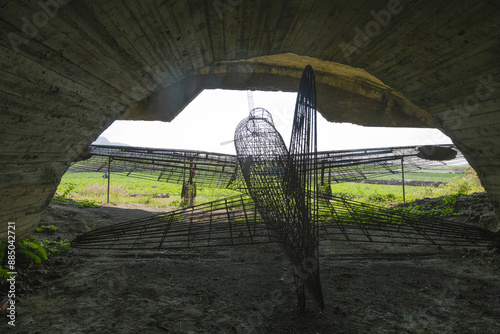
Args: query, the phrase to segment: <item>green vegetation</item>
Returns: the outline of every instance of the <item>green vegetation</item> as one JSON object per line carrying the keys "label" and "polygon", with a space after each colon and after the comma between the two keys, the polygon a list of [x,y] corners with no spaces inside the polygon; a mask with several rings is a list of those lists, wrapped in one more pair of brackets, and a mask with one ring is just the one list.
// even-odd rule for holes
{"label": "green vegetation", "polygon": [[66,186],[60,189],[61,191],[60,193],[55,195],[54,198],[62,200],[67,198],[71,192],[76,188],[75,184],[71,183],[67,183]]}
{"label": "green vegetation", "polygon": [[[39,241],[32,237],[28,237],[28,238],[19,242],[16,248],[16,260],[19,264],[30,265],[33,263],[40,263],[48,259],[48,255],[63,250],[68,250],[70,246],[70,242],[68,240],[50,241],[49,240]],[[1,267],[1,264],[6,262],[4,260],[6,253],[6,245],[0,242],[0,281],[5,280],[12,277],[8,270]],[[49,225],[54,227],[53,225]]]}
{"label": "green vegetation", "polygon": [[[458,176],[462,176],[466,168],[464,167],[438,167],[440,168],[426,169],[422,171],[415,171],[405,172],[405,180],[410,181],[420,181],[443,182],[452,182]],[[402,176],[400,172],[397,174],[388,174],[376,178],[379,180],[401,180]]]}
{"label": "green vegetation", "polygon": [[40,263],[44,260],[47,260],[47,253],[44,247],[44,244],[32,237],[28,237],[28,238],[18,243],[18,254],[20,261],[32,262],[36,263]]}
{"label": "green vegetation", "polygon": [[0,281],[8,279],[12,277],[12,276],[7,269],[3,269],[1,266],[1,264],[5,256],[5,253],[6,245],[0,242]]}
{"label": "green vegetation", "polygon": [[50,253],[52,253],[64,250],[68,250],[70,246],[70,242],[68,240],[64,239],[65,240],[53,241],[45,240],[40,242],[41,245]]}
{"label": "green vegetation", "polygon": [[[182,207],[186,205],[180,197],[182,185],[147,180],[111,174],[110,202],[123,204],[130,203],[144,204],[155,207]],[[431,173],[427,172],[407,173],[405,180],[441,182],[449,182],[436,188],[428,186],[423,187],[405,186],[405,197],[408,202],[427,197],[439,197],[484,191],[475,172],[471,168],[455,167],[447,167],[435,170]],[[59,200],[82,207],[92,206],[106,201],[107,187],[107,180],[102,178],[100,173],[92,173],[66,173],[59,186],[55,198]],[[392,206],[403,202],[402,185],[387,185],[350,182],[331,184],[333,195],[372,204]],[[238,194],[237,192],[226,189],[200,187],[197,191],[196,204],[199,204]],[[401,175],[380,176],[380,179],[400,179]],[[169,194],[169,198],[157,198],[156,194]],[[457,174],[456,170],[465,170],[464,174]],[[221,203],[221,209],[226,205]]]}
{"label": "green vegetation", "polygon": [[[332,184],[332,192],[334,195],[358,201],[381,205],[385,204],[392,205],[403,202],[402,185],[386,185],[345,182],[347,183]],[[448,174],[454,176],[449,183],[436,187],[425,186],[427,187],[405,186],[405,194],[406,202],[411,202],[415,200],[427,197],[431,198],[455,195],[464,195],[484,191],[474,170],[470,168],[465,169],[464,174]],[[437,175],[449,175],[444,172]]]}
{"label": "green vegetation", "polygon": [[[123,204],[132,203],[144,204],[155,207],[182,207],[186,203],[182,203],[181,196],[182,185],[161,182],[129,177],[115,174],[111,174],[110,198],[110,202]],[[66,173],[63,177],[56,193],[55,198],[59,200],[66,200],[71,199],[80,203],[89,203],[100,204],[106,202],[107,192],[107,180],[102,178],[102,174],[94,172],[83,172],[81,173]],[[208,188],[200,187],[197,190],[196,204],[200,204],[221,198],[235,195],[238,193],[227,189]],[[158,198],[154,196],[158,194],[169,194],[169,198]]]}
{"label": "green vegetation", "polygon": [[406,207],[396,207],[395,209],[402,213],[417,214],[422,214],[434,216],[443,217],[461,214],[458,212],[456,212],[455,206],[458,197],[463,196],[460,194],[451,194],[440,198],[440,203],[436,205],[432,206],[420,206],[415,204],[411,204]]}
{"label": "green vegetation", "polygon": [[247,217],[249,218],[244,218],[236,219],[234,222],[235,225],[238,226],[241,224],[245,224],[249,223],[251,224],[255,223],[259,223],[262,221],[259,219],[257,219],[253,217]]}
{"label": "green vegetation", "polygon": [[95,230],[96,226],[95,228],[95,224],[91,227],[88,226],[84,220],[84,224],[86,228],[86,231],[89,232]]}
{"label": "green vegetation", "polygon": [[166,221],[168,221],[173,222],[178,221],[182,219],[182,215],[180,214],[177,214],[173,215],[159,216],[155,217],[155,220],[159,222]]}
{"label": "green vegetation", "polygon": [[43,232],[47,232],[52,233],[56,232],[59,229],[55,226],[53,225],[49,225],[47,226],[43,225],[38,227],[35,229],[35,232],[39,233]]}
{"label": "green vegetation", "polygon": [[67,240],[51,241],[48,240],[40,241],[30,236],[26,239],[18,243],[17,248],[17,252],[19,255],[19,261],[29,263],[33,262],[36,263],[40,263],[48,259],[48,255],[58,251],[63,250],[69,249],[71,243]]}

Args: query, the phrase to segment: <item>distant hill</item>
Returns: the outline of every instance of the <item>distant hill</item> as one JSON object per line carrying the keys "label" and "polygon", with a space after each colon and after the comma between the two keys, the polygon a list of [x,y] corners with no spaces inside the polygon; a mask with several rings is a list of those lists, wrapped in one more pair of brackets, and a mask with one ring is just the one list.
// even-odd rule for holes
{"label": "distant hill", "polygon": [[91,144],[94,145],[113,146],[131,146],[131,145],[123,143],[117,142],[113,142],[109,141],[106,137],[102,136],[100,136]]}

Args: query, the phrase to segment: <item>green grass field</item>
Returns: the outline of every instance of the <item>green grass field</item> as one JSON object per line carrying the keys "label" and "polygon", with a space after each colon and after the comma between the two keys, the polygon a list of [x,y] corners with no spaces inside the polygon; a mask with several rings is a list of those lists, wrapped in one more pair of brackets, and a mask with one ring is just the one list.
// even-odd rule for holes
{"label": "green grass field", "polygon": [[[146,204],[155,207],[180,206],[182,185],[147,180],[111,174],[110,183],[110,202],[119,204],[134,203]],[[98,203],[106,203],[107,199],[107,179],[102,178],[102,173],[88,172],[81,172],[79,173],[66,173],[63,177],[57,191],[56,195],[69,198],[76,200],[89,200]],[[236,192],[227,189],[209,188],[198,187],[196,202],[198,204],[238,194]],[[169,198],[158,198],[154,196],[160,194],[169,194]]]}
{"label": "green grass field", "polygon": [[[406,181],[420,181],[443,182],[452,182],[457,176],[461,176],[462,174],[451,173],[441,172],[409,172],[404,175]],[[390,174],[378,177],[375,179],[382,180],[401,180],[402,176],[400,172],[399,174]]]}
{"label": "green grass field", "polygon": [[[119,204],[132,203],[139,203],[157,207],[181,207],[181,193],[182,185],[141,179],[112,174],[110,181],[110,202]],[[468,194],[473,192],[484,191],[474,171],[470,170],[463,174],[451,173],[443,168],[436,172],[407,173],[405,180],[424,181],[439,181],[448,183],[437,188],[408,186],[405,187],[405,196],[407,202],[426,197],[437,197],[456,194]],[[87,201],[99,204],[106,203],[107,197],[107,179],[102,178],[102,173],[82,172],[80,173],[66,173],[63,177],[57,191],[56,196],[60,198],[68,198],[78,201]],[[393,205],[403,201],[402,185],[386,185],[346,182],[332,185],[332,194],[355,200],[383,205]],[[202,203],[238,194],[237,192],[227,189],[197,187],[196,205]],[[380,177],[379,179],[401,179],[401,174]],[[169,198],[156,198],[157,194],[169,194]]]}

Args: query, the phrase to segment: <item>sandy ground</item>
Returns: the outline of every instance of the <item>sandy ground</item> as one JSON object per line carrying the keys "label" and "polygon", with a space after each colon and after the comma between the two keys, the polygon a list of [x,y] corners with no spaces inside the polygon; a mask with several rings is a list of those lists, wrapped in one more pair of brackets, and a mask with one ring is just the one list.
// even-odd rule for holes
{"label": "sandy ground", "polygon": [[[309,299],[305,314],[298,314],[289,264],[277,246],[273,244],[230,248],[195,249],[173,252],[114,253],[72,249],[53,256],[42,265],[33,266],[18,285],[17,315],[15,328],[8,325],[4,314],[0,322],[0,331],[16,333],[318,333],[500,333],[500,257],[498,252],[484,249],[439,249],[435,247],[392,246],[322,242],[321,247],[321,276],[326,307],[322,312]],[[55,224],[60,230],[54,234],[36,234],[37,239],[70,239],[86,230],[85,226],[96,227],[149,215],[153,209],[140,205],[116,207],[84,208],[53,204],[48,209],[41,224]]]}

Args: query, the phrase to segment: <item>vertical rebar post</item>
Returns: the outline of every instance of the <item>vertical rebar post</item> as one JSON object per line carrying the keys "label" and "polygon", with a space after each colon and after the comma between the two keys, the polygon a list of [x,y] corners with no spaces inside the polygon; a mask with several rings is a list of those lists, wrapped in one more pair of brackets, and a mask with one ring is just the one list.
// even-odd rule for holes
{"label": "vertical rebar post", "polygon": [[404,160],[402,157],[401,162],[402,179],[402,185],[403,199],[404,204],[405,202],[405,186],[404,169]]}
{"label": "vertical rebar post", "polygon": [[108,173],[107,182],[107,202],[109,205],[110,193],[110,169],[112,157],[109,157],[108,162]]}

